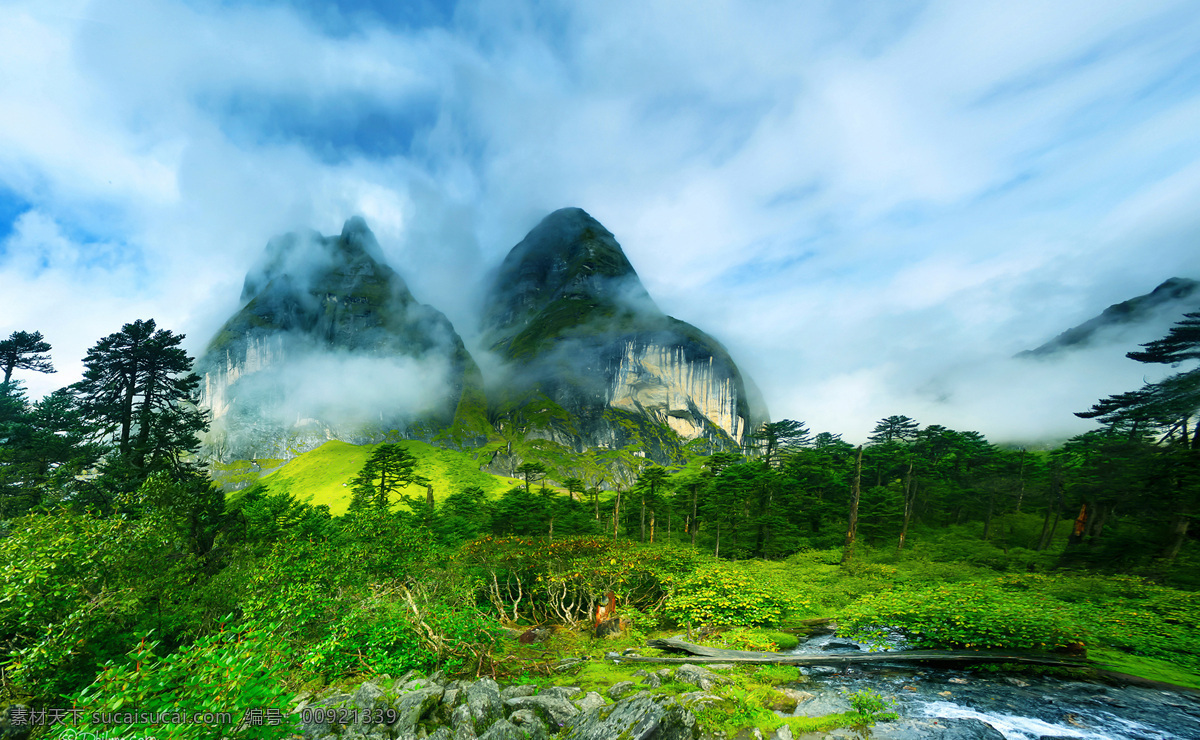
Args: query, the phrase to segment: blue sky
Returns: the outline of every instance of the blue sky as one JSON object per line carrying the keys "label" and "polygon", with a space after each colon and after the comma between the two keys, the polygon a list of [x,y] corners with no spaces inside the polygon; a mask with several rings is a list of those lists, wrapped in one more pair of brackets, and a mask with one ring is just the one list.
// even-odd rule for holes
{"label": "blue sky", "polygon": [[560,206],[582,206],[614,232],[660,306],[722,340],[765,393],[772,414],[859,439],[883,416],[899,413],[1004,440],[1073,433],[1089,427],[1069,413],[1139,384],[1146,370],[1122,356],[1166,323],[1053,364],[1023,365],[1007,358],[1172,276],[1200,277],[1200,9],[1185,1],[821,2],[285,2],[10,0],[0,10],[0,331],[41,330],[55,347],[56,376],[26,378],[35,395],[76,379],[86,348],[127,321],[148,317],[188,335],[195,353],[235,307],[243,275],[271,235],[302,227],[333,234],[350,215],[363,215],[420,300],[437,305],[469,338],[483,277],[539,218]]}

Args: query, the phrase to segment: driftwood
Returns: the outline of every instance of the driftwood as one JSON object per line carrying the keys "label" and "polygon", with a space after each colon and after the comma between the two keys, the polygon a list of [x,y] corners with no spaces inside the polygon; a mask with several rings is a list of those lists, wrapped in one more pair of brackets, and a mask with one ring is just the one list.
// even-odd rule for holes
{"label": "driftwood", "polygon": [[866,663],[916,662],[969,664],[976,663],[1025,663],[1074,667],[1084,667],[1090,665],[1087,660],[1044,653],[1023,652],[919,650],[867,653],[794,654],[732,650],[706,647],[671,638],[647,641],[647,647],[673,652],[682,652],[691,655],[687,658],[626,656],[620,659],[632,662],[681,663],[732,663],[800,665],[839,665]]}

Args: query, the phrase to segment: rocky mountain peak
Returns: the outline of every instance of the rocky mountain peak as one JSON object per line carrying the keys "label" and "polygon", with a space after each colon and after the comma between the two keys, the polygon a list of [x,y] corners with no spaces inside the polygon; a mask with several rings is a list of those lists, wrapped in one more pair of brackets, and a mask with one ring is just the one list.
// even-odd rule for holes
{"label": "rocky mountain peak", "polygon": [[563,208],[548,215],[511,250],[497,271],[485,305],[484,330],[501,334],[526,328],[540,317],[568,313],[585,320],[597,316],[611,317],[615,313],[660,314],[613,234],[581,208]]}

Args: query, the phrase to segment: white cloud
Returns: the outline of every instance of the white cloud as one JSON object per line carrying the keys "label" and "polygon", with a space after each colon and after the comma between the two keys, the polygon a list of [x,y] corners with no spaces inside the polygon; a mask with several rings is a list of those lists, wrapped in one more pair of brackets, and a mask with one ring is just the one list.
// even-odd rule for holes
{"label": "white cloud", "polygon": [[[347,216],[363,213],[419,300],[439,307],[469,336],[483,276],[546,212],[569,204],[584,207],[615,233],[661,307],[724,340],[763,388],[774,416],[798,418],[851,437],[893,412],[1004,435],[1070,427],[1079,401],[1054,391],[1027,403],[1029,386],[1056,387],[1051,377],[1018,373],[1005,358],[1177,273],[1200,277],[1195,251],[1200,81],[1192,71],[1200,21],[1187,2],[777,3],[712,2],[461,3],[450,26],[415,30],[374,25],[335,34],[282,5],[99,0],[75,3],[12,2],[0,8],[0,182],[33,208],[16,223],[0,267],[7,304],[0,331],[42,330],[64,369],[95,340],[137,317],[189,333],[195,352],[234,306],[243,276],[271,235],[301,227],[336,233]],[[1080,393],[1099,397],[1137,379],[1122,374],[1123,350],[1114,347],[1071,366]],[[383,116],[382,129],[349,130],[372,116]],[[943,388],[951,401],[929,401],[931,387]]]}

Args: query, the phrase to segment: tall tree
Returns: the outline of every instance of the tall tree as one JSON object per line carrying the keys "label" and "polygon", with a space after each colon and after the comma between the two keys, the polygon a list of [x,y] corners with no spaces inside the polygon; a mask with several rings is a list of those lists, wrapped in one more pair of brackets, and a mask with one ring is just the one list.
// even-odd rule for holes
{"label": "tall tree", "polygon": [[82,416],[100,438],[115,443],[116,463],[127,471],[139,484],[151,470],[168,469],[183,472],[182,456],[198,447],[197,435],[208,428],[207,414],[195,406],[194,395],[200,379],[191,371],[192,359],[179,347],[185,336],[157,328],[153,319],[126,324],[121,331],[105,337],[89,350],[84,361],[84,379],[71,386],[79,399]]}
{"label": "tall tree", "polygon": [[759,450],[764,467],[771,467],[778,464],[780,454],[792,449],[808,445],[812,442],[810,431],[802,421],[786,419],[776,422],[765,422],[750,437],[750,443]]}
{"label": "tall tree", "polygon": [[547,473],[547,469],[543,464],[535,462],[526,462],[519,466],[516,471],[518,475],[523,478],[526,492],[529,492],[530,483],[544,479]]}
{"label": "tall tree", "polygon": [[15,331],[5,340],[0,340],[0,367],[5,372],[2,385],[7,388],[14,370],[23,369],[44,373],[51,373],[55,372],[47,353],[51,350],[51,345],[45,342],[42,334],[38,332]]}
{"label": "tall tree", "polygon": [[847,532],[843,549],[842,564],[850,562],[853,556],[857,530],[859,507],[861,496],[861,468],[863,447],[860,445],[856,450],[854,473],[851,496],[851,505]]}
{"label": "tall tree", "polygon": [[380,511],[387,511],[390,506],[390,498],[392,494],[412,484],[425,485],[430,481],[416,473],[417,459],[399,444],[381,444],[375,449],[366,463],[352,482],[353,495],[350,507],[354,509],[362,509],[372,506]]}
{"label": "tall tree", "polygon": [[894,415],[878,421],[872,433],[868,438],[869,441],[878,444],[892,441],[905,442],[911,441],[916,438],[919,426],[915,420],[903,415]]}

